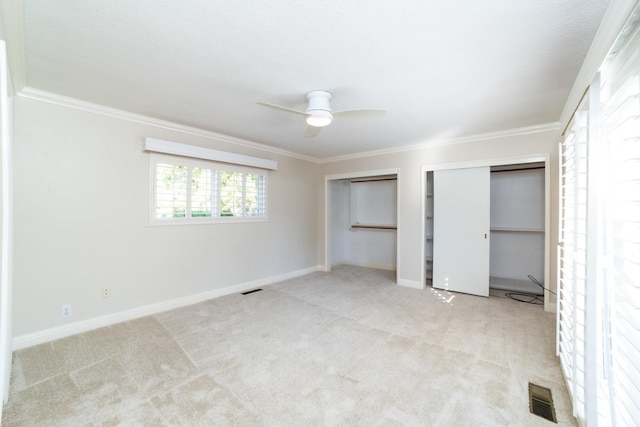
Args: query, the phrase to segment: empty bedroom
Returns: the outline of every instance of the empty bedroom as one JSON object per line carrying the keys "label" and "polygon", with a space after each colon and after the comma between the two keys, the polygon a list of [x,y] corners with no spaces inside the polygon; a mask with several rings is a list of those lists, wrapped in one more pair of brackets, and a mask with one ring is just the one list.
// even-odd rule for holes
{"label": "empty bedroom", "polygon": [[2,426],[146,425],[545,426],[637,426],[640,419],[640,176],[637,121],[640,114],[640,7],[635,0],[525,1],[294,2],[27,0],[0,1],[0,416]]}

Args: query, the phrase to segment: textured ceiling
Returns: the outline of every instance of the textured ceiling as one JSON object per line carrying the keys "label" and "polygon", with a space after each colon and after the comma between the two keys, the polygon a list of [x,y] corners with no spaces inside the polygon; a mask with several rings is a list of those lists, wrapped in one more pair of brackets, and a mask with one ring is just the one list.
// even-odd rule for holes
{"label": "textured ceiling", "polygon": [[[311,1],[125,0],[25,0],[24,22],[25,34],[26,83],[29,87],[237,137],[318,158],[325,158],[543,124],[557,121],[609,1],[544,0],[514,1],[495,0]],[[382,119],[337,120],[314,138],[305,138],[304,117],[264,108],[255,101],[264,101],[304,110],[306,92],[319,89],[333,92],[332,109],[383,108],[389,113]]]}

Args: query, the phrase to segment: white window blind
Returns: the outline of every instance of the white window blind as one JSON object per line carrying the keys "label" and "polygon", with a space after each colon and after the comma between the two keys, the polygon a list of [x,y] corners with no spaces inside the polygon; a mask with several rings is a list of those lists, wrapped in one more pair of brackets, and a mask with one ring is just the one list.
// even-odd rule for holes
{"label": "white window blind", "polygon": [[574,413],[582,426],[640,426],[640,30],[640,6],[638,6],[623,29],[593,82],[590,91],[591,95],[577,111],[571,128],[561,144],[559,271],[558,290],[558,336],[557,349],[572,401]]}
{"label": "white window blind", "polygon": [[588,181],[587,166],[588,112],[579,110],[575,115],[573,125],[561,145],[561,201],[560,216],[561,222],[559,243],[558,314],[558,353],[572,400],[574,415],[583,418],[585,409],[585,377],[586,269],[586,243],[587,185]]}
{"label": "white window blind", "polygon": [[191,222],[206,222],[260,220],[266,219],[266,172],[258,170],[179,157],[151,154],[151,224],[165,224]]}
{"label": "white window blind", "polygon": [[604,229],[603,254],[605,258],[603,284],[607,289],[610,308],[610,321],[604,326],[608,332],[610,345],[606,361],[610,364],[607,368],[611,404],[610,422],[622,426],[640,425],[640,37],[636,20],[615,46],[616,53],[611,55],[601,70],[602,88],[601,96],[604,107],[604,145],[607,153],[603,160],[603,169],[607,171],[606,178],[607,192],[603,195]]}

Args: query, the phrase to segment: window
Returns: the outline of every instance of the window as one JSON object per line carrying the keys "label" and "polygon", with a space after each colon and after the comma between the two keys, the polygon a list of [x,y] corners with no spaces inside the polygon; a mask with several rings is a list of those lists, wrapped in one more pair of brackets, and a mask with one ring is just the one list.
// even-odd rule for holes
{"label": "window", "polygon": [[579,108],[561,146],[561,195],[559,257],[560,274],[558,292],[558,351],[576,416],[582,426],[636,426],[640,417],[640,128],[640,8],[638,5],[591,85],[585,104]]}
{"label": "window", "polygon": [[179,157],[151,154],[151,182],[152,186],[151,223],[157,224],[231,221],[266,220],[266,173],[260,170]]}

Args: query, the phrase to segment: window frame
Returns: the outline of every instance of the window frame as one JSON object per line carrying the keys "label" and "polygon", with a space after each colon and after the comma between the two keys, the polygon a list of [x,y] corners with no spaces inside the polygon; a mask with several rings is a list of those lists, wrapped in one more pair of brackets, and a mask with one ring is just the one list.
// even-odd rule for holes
{"label": "window frame", "polygon": [[[255,222],[268,222],[268,207],[267,203],[268,183],[268,170],[228,164],[194,158],[162,154],[151,152],[150,156],[149,171],[149,225],[180,225]],[[212,216],[191,216],[192,202],[192,171],[195,167],[212,170],[216,173],[218,180],[221,173],[227,172],[257,175],[262,176],[262,194],[258,193],[258,197],[263,199],[263,215],[257,216],[242,215],[226,216],[221,216],[220,197],[220,188],[216,190],[217,196],[212,196]],[[186,167],[187,177],[186,204],[185,217],[158,218],[156,215],[157,211],[157,168],[158,164],[182,165]],[[246,175],[243,180],[242,192],[243,206],[245,206],[246,188]],[[217,203],[217,207],[213,206]]]}

